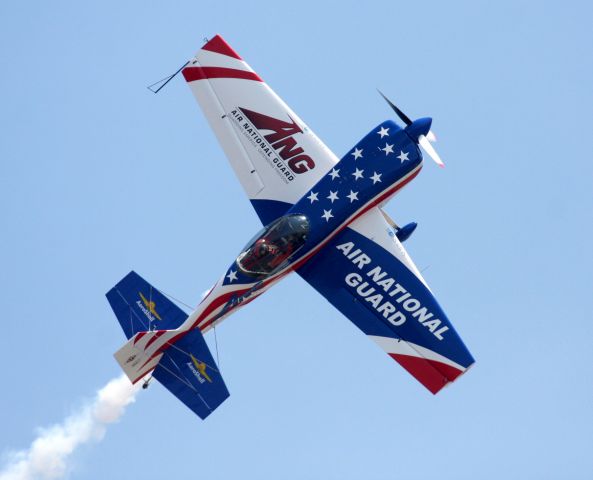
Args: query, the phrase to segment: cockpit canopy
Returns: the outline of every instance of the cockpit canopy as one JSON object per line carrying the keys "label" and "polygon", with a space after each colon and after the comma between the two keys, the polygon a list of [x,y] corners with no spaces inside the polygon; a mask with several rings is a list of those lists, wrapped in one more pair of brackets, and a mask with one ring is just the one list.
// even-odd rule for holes
{"label": "cockpit canopy", "polygon": [[279,218],[268,225],[252,239],[237,258],[236,262],[242,273],[259,278],[271,275],[282,268],[295,253],[305,244],[310,228],[308,218],[301,214],[291,214]]}

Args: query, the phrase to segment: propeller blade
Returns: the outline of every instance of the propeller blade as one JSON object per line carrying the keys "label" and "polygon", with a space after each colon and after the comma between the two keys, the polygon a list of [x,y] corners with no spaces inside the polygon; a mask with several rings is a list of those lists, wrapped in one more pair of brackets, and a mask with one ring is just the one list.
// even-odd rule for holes
{"label": "propeller blade", "polygon": [[407,126],[411,124],[412,124],[412,120],[408,117],[394,104],[379,90],[377,90],[378,92],[389,105],[395,112],[398,116],[406,125]]}
{"label": "propeller blade", "polygon": [[[441,167],[444,167],[445,165],[436,151],[432,146],[430,142],[435,142],[436,138],[435,134],[430,130],[426,136],[422,135],[418,136],[418,141],[420,145],[424,150],[435,162],[435,163]],[[378,92],[394,111],[401,120],[408,126],[412,124],[412,120],[408,117],[379,90],[377,90]]]}
{"label": "propeller blade", "polygon": [[425,151],[440,167],[444,167],[445,165],[434,148],[432,146],[429,141],[427,137],[421,134],[418,139],[420,145]]}

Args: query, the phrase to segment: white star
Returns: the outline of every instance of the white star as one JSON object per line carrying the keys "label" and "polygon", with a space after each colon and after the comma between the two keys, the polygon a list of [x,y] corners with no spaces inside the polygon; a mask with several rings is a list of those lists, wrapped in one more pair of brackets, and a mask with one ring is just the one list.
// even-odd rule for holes
{"label": "white star", "polygon": [[361,149],[355,148],[354,152],[351,153],[351,155],[353,155],[355,160],[364,156],[362,154],[363,150],[364,149]]}
{"label": "white star", "polygon": [[331,176],[332,180],[336,178],[336,177],[340,177],[339,172],[341,170],[337,169],[337,171],[334,167],[329,174]]}
{"label": "white star", "polygon": [[235,280],[237,280],[237,276],[236,271],[230,270],[227,276],[225,277],[229,279],[229,282],[231,282]]}
{"label": "white star", "polygon": [[381,178],[380,178],[382,174],[378,174],[375,172],[374,171],[374,175],[370,177],[373,181],[373,185],[378,182],[381,182]]}
{"label": "white star", "polygon": [[331,209],[329,210],[324,210],[324,214],[321,217],[327,220],[325,221],[328,222],[330,218],[334,217],[332,216]]}
{"label": "white star", "polygon": [[339,198],[337,194],[339,192],[335,191],[337,192],[330,191],[330,193],[328,197],[325,198],[327,198],[332,201],[330,202],[332,203],[335,201],[333,200],[338,200]]}
{"label": "white star", "polygon": [[387,142],[386,145],[384,148],[380,149],[386,153],[386,156],[390,154],[390,153],[394,153],[393,150],[393,144],[391,145],[390,146]]}
{"label": "white star", "polygon": [[385,136],[389,136],[389,132],[388,134],[389,128],[381,127],[381,129],[376,133],[378,134],[383,138]]}
{"label": "white star", "polygon": [[400,152],[400,156],[399,154],[396,158],[400,159],[401,163],[410,159],[408,157],[409,153],[401,151]]}
{"label": "white star", "polygon": [[315,194],[312,190],[310,194],[308,197],[305,197],[311,201],[311,205],[314,201],[318,201],[318,192],[316,193]]}
{"label": "white star", "polygon": [[364,178],[363,175],[364,170],[360,170],[357,168],[352,174],[355,178],[355,180],[358,180],[360,178]]}
{"label": "white star", "polygon": [[357,193],[358,195],[358,192],[354,192],[351,190],[349,195],[347,195],[347,198],[349,198],[351,203],[356,200],[358,200]]}

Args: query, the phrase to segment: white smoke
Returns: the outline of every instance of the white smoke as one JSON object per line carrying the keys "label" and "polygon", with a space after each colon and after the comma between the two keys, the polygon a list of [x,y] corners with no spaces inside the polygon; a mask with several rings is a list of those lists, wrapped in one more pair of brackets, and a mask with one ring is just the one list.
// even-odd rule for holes
{"label": "white smoke", "polygon": [[94,400],[89,404],[65,419],[62,423],[46,428],[40,429],[37,437],[28,449],[10,453],[8,462],[0,472],[0,480],[35,480],[58,479],[64,477],[71,469],[71,457],[78,447],[86,443],[100,441],[105,434],[107,425],[116,421],[122,416],[127,405],[135,401],[135,396],[141,384],[132,385],[125,375],[121,376],[110,381],[98,391]]}

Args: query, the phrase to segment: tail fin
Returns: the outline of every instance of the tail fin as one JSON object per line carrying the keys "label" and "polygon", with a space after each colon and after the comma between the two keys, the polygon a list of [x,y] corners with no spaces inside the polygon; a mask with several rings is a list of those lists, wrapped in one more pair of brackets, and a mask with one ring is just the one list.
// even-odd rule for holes
{"label": "tail fin", "polygon": [[126,343],[113,355],[124,372],[133,384],[134,384],[153,371],[163,356],[163,351],[172,345],[166,343],[156,352],[152,350],[147,351],[147,345],[151,344],[161,336],[169,331],[169,337],[173,331],[159,330],[139,332]]}
{"label": "tail fin", "polygon": [[[175,330],[186,320],[187,314],[135,272],[131,272],[106,294],[109,302],[128,340],[115,354],[116,359],[131,381],[135,383],[152,371],[154,377],[203,420],[230,395],[199,328],[185,332]],[[151,344],[162,336],[161,343],[166,339],[170,339],[155,352],[148,350]]]}
{"label": "tail fin", "polygon": [[164,330],[170,330],[178,328],[187,318],[187,314],[159,291],[136,273],[132,271],[109,291],[106,296],[128,340],[137,333],[155,329]]}

